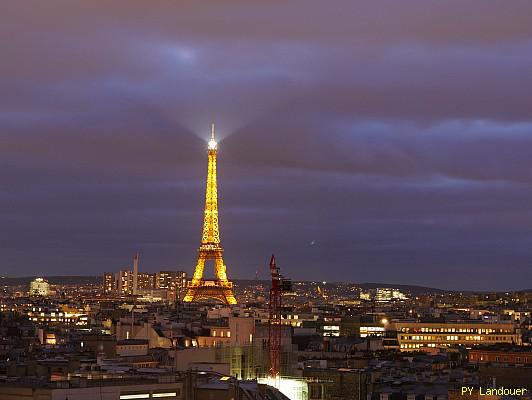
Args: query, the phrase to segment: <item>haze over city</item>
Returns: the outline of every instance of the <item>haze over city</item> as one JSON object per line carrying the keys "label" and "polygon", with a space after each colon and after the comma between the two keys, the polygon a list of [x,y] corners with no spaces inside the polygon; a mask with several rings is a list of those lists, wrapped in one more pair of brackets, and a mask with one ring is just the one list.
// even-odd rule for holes
{"label": "haze over city", "polygon": [[532,2],[483,1],[480,9],[477,2],[390,1],[360,3],[348,1],[271,3],[167,2],[148,9],[143,1],[111,2],[89,2],[3,2],[0,14],[0,159],[0,269],[2,276],[98,275],[130,265],[133,253],[141,252],[141,268],[148,271],[173,268],[193,272],[200,240],[205,191],[207,141],[213,120],[219,136],[218,173],[221,236],[230,278],[268,278],[267,262],[274,251],[283,272],[294,279],[417,284],[449,289],[494,290],[526,289],[532,281],[532,170],[530,166],[532,151]]}

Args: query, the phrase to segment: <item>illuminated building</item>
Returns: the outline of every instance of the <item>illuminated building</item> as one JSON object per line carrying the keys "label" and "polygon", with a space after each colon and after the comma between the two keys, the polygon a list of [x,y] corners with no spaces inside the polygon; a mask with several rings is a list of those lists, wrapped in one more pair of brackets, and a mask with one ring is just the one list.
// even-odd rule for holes
{"label": "illuminated building", "polygon": [[262,384],[266,384],[272,386],[276,388],[287,397],[294,400],[303,400],[308,399],[308,385],[307,381],[303,378],[281,377],[276,379],[270,377],[264,378],[260,377],[257,381]]}
{"label": "illuminated building", "polygon": [[135,280],[135,272],[128,270],[121,270],[113,276],[111,273],[104,273],[104,292],[109,293],[116,290],[119,294],[126,295],[134,293],[135,281],[137,289],[136,291],[139,296],[149,297],[151,301],[158,300],[174,299],[176,294],[176,288],[178,293],[183,293],[186,287],[187,282],[186,273],[182,271],[161,271],[157,273],[149,273],[137,272]]}
{"label": "illuminated building", "polygon": [[[133,294],[135,285],[134,278],[135,275],[133,271],[127,270],[122,270],[117,273],[116,278],[116,286],[118,290],[119,294]],[[155,288],[155,275],[146,273],[138,273],[136,281],[137,285],[137,290],[147,290]]]}
{"label": "illuminated building", "polygon": [[378,288],[376,289],[376,293],[375,300],[378,302],[387,302],[395,300],[404,300],[408,298],[398,289],[390,288]]}
{"label": "illuminated building", "polygon": [[408,297],[404,294],[398,289],[392,289],[392,298],[395,300],[406,300],[407,298]]}
{"label": "illuminated building", "polygon": [[321,326],[321,330],[322,336],[340,337],[340,333],[341,317],[339,316],[325,316],[323,319],[323,325]]}
{"label": "illuminated building", "polygon": [[105,272],[103,276],[103,285],[104,293],[110,293],[114,292],[115,286],[114,277],[113,273],[109,272]]}
{"label": "illuminated building", "polygon": [[441,323],[405,322],[393,322],[390,326],[397,331],[397,337],[401,351],[415,351],[421,348],[442,348],[456,345],[473,346],[482,344],[509,343],[521,344],[521,337],[512,323],[479,323],[463,322]]}
{"label": "illuminated building", "polygon": [[281,314],[281,324],[285,325],[289,325],[293,327],[299,327],[303,326],[303,323],[307,321],[316,321],[318,318],[318,316],[314,314]]}
{"label": "illuminated building", "polygon": [[49,332],[42,328],[38,328],[37,330],[37,334],[39,341],[41,345],[50,346],[55,346],[57,343],[57,338],[54,332]]}
{"label": "illuminated building", "polygon": [[116,276],[116,287],[119,294],[130,294],[137,295],[139,290],[150,290],[155,288],[155,274],[141,273],[138,272],[138,266],[139,258],[138,254],[135,254],[133,262],[133,270],[120,270]]}
{"label": "illuminated building", "polygon": [[385,328],[382,326],[360,326],[360,337],[364,338],[370,336],[370,337],[375,336],[380,337],[384,336],[385,332]]}
{"label": "illuminated building", "polygon": [[133,271],[127,270],[121,270],[115,275],[116,283],[116,287],[119,294],[131,294],[133,291]]}
{"label": "illuminated building", "polygon": [[[214,125],[213,123],[211,139],[208,144],[208,172],[206,188],[206,197],[202,238],[194,274],[187,290],[184,301],[189,302],[205,299],[214,299],[230,305],[237,303],[233,293],[232,282],[228,280],[226,273],[226,266],[223,260],[223,249],[220,243],[220,238],[218,214],[217,185],[216,167],[217,147],[217,143],[214,136]],[[204,280],[203,275],[206,260],[214,260],[215,265],[214,269],[216,280]]]}
{"label": "illuminated building", "polygon": [[159,302],[169,300],[168,295],[168,291],[164,289],[139,289],[137,293],[137,299],[141,302],[146,302],[150,303],[155,302]]}
{"label": "illuminated building", "polygon": [[38,324],[51,325],[62,324],[83,326],[88,325],[88,316],[84,310],[66,305],[55,306],[53,305],[35,305],[28,309],[26,313],[29,320]]}
{"label": "illuminated building", "polygon": [[137,289],[140,290],[147,290],[155,288],[155,274],[143,273],[138,273]]}
{"label": "illuminated building", "polygon": [[47,297],[49,294],[49,283],[45,280],[42,278],[37,278],[31,282],[30,285],[30,296],[41,297]]}
{"label": "illuminated building", "polygon": [[166,289],[172,292],[173,298],[177,297],[181,298],[183,293],[186,288],[187,282],[187,276],[186,272],[182,271],[159,271],[156,275],[155,281],[155,285],[157,289]]}
{"label": "illuminated building", "polygon": [[171,289],[177,286],[186,287],[186,272],[182,271],[159,271],[156,275],[156,282],[157,288],[162,289]]}
{"label": "illuminated building", "polygon": [[360,299],[363,300],[371,300],[371,293],[368,291],[361,291],[360,294]]}

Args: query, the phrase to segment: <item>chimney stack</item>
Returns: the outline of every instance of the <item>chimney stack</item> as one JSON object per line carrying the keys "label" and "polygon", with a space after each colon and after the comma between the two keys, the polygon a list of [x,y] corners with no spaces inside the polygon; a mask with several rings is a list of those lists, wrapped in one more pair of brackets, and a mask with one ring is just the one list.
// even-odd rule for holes
{"label": "chimney stack", "polygon": [[134,257],[133,272],[133,288],[132,293],[133,295],[137,295],[138,293],[138,260],[139,256],[137,252]]}

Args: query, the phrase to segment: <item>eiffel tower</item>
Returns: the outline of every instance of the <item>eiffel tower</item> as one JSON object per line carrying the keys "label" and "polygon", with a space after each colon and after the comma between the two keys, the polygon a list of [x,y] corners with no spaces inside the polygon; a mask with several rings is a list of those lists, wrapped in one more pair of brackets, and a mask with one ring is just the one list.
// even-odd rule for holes
{"label": "eiffel tower", "polygon": [[[217,145],[215,138],[214,124],[212,124],[212,134],[211,139],[208,144],[208,172],[206,188],[206,200],[204,214],[203,232],[202,237],[201,244],[198,250],[198,257],[193,277],[188,286],[183,302],[190,302],[208,299],[214,299],[229,305],[232,305],[237,303],[233,293],[232,282],[228,280],[226,272],[226,266],[223,260],[223,249],[220,244],[220,239],[218,213],[217,188],[216,167]],[[216,280],[204,280],[203,275],[206,260],[214,260],[214,269]]]}

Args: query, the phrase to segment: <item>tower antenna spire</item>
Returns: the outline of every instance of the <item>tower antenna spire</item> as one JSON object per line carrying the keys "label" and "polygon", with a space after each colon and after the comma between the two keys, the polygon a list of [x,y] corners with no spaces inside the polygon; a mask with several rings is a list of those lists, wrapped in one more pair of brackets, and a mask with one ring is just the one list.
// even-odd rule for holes
{"label": "tower antenna spire", "polygon": [[215,126],[214,121],[211,125],[211,139],[208,144],[209,151],[210,150],[216,150],[217,148],[217,143],[215,139]]}

